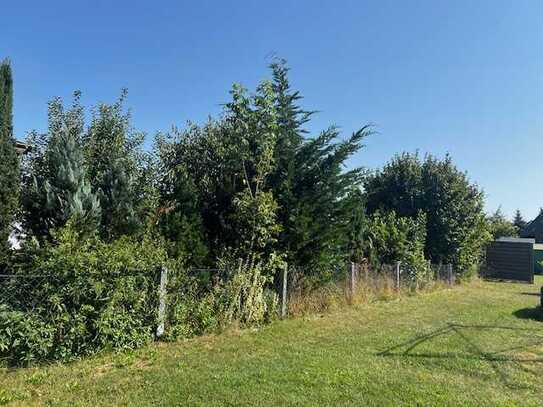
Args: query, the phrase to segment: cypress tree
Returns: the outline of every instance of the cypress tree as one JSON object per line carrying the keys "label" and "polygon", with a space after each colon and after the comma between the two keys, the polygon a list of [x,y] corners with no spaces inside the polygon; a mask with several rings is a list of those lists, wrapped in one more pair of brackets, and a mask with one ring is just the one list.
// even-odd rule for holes
{"label": "cypress tree", "polygon": [[278,135],[275,150],[276,168],[269,178],[269,183],[279,207],[278,216],[282,229],[278,243],[281,250],[287,253],[289,264],[305,267],[309,270],[332,265],[342,261],[345,256],[345,249],[349,244],[348,225],[353,213],[351,203],[350,194],[360,184],[363,171],[359,168],[344,172],[345,161],[362,148],[362,140],[371,133],[371,127],[365,126],[344,141],[337,142],[340,135],[337,128],[331,127],[313,138],[307,137],[307,132],[303,127],[310,119],[314,112],[302,109],[298,104],[302,97],[299,92],[293,90],[288,79],[288,68],[283,60],[271,64],[278,117]]}
{"label": "cypress tree", "polygon": [[519,233],[523,230],[526,225],[527,222],[524,219],[519,209],[517,209],[515,213],[513,223],[515,227],[517,227]]}
{"label": "cypress tree", "polygon": [[19,164],[16,150],[14,144],[12,117],[13,95],[13,83],[10,62],[6,60],[0,64],[0,264],[5,260],[9,250],[9,236],[15,219],[15,215],[17,208],[20,184],[19,173]]}

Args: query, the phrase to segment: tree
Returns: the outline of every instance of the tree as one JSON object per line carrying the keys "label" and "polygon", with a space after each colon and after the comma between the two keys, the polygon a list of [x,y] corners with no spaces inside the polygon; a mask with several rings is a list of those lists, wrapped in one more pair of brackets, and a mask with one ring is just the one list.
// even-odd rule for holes
{"label": "tree", "polygon": [[421,271],[425,268],[424,250],[426,239],[426,216],[420,211],[416,217],[402,217],[397,215],[395,211],[390,211],[386,212],[376,211],[369,218],[365,239],[370,243],[367,247],[368,249],[365,256],[372,264],[393,264],[397,261],[400,261],[407,265],[413,267],[415,271]]}
{"label": "tree", "polygon": [[15,216],[18,206],[18,200],[20,185],[19,163],[14,144],[12,117],[13,93],[13,85],[11,67],[9,61],[6,60],[0,64],[0,264],[4,262],[9,251],[9,244],[8,240],[15,220]]}
{"label": "tree", "polygon": [[352,215],[349,197],[357,191],[362,179],[363,171],[360,167],[345,172],[345,163],[350,157],[361,149],[363,140],[372,133],[370,126],[364,126],[343,141],[338,141],[340,134],[336,127],[330,127],[315,137],[308,137],[307,132],[303,127],[311,118],[314,112],[302,109],[298,104],[302,97],[298,91],[292,90],[288,77],[289,70],[284,61],[277,61],[271,64],[276,102],[275,103],[278,119],[277,140],[275,148],[275,169],[270,175],[267,182],[278,202],[278,218],[282,228],[278,238],[278,247],[280,251],[286,253],[289,264],[303,268],[308,271],[329,268],[345,259],[349,243],[349,225]]}
{"label": "tree", "polygon": [[359,190],[354,190],[349,197],[351,216],[349,220],[347,229],[348,233],[348,243],[347,247],[350,261],[360,264],[369,257],[368,254],[371,250],[371,243],[368,234],[368,220],[365,211],[365,204],[362,192]]}
{"label": "tree", "polygon": [[471,184],[466,174],[458,170],[449,155],[441,160],[429,155],[423,161],[415,154],[404,153],[393,158],[385,167],[368,178],[365,184],[367,195],[367,206],[370,213],[379,210],[393,210],[400,216],[414,217],[421,210],[426,216],[426,228],[427,236],[425,248],[425,255],[434,262],[453,263],[464,272],[478,263],[484,246],[490,237],[486,227],[484,211],[484,195],[475,184]]}
{"label": "tree", "polygon": [[516,227],[519,233],[523,230],[527,223],[524,219],[519,209],[517,209],[514,216],[513,223],[515,227]]}
{"label": "tree", "polygon": [[36,141],[35,149],[25,161],[23,198],[24,226],[31,234],[41,240],[51,238],[51,232],[71,222],[74,228],[84,234],[92,234],[98,229],[101,212],[98,198],[91,188],[84,163],[81,142],[83,127],[83,111],[79,102],[80,92],[75,92],[72,108],[65,110],[60,99],[53,99],[49,104],[49,129],[46,135],[31,135],[31,140]]}
{"label": "tree", "polygon": [[489,230],[495,240],[501,237],[517,237],[519,230],[514,224],[514,223],[507,219],[499,207],[492,215],[488,217]]}
{"label": "tree", "polygon": [[141,145],[143,141],[143,134],[134,132],[130,124],[130,114],[123,111],[123,105],[127,92],[123,90],[117,102],[112,105],[100,104],[94,112],[88,130],[82,140],[82,144],[88,176],[91,183],[93,192],[99,196],[102,214],[100,228],[103,236],[109,239],[134,233],[141,227],[140,204],[144,198],[140,181],[145,170]]}
{"label": "tree", "polygon": [[161,165],[160,202],[162,216],[159,222],[172,240],[175,235],[173,225],[167,226],[166,222],[187,222],[195,227],[186,228],[194,231],[200,229],[202,238],[209,249],[210,259],[217,258],[225,247],[255,250],[265,257],[275,253],[286,257],[290,265],[303,267],[307,272],[338,264],[346,259],[349,242],[349,222],[352,216],[351,193],[360,188],[363,169],[344,170],[346,160],[361,149],[363,139],[372,132],[367,125],[343,141],[339,141],[340,134],[337,128],[331,127],[315,137],[307,137],[303,126],[312,115],[298,106],[301,96],[291,89],[288,79],[288,69],[283,61],[272,63],[272,80],[262,82],[251,95],[239,85],[235,85],[221,117],[200,126],[193,124],[166,137],[161,137],[157,144]]}

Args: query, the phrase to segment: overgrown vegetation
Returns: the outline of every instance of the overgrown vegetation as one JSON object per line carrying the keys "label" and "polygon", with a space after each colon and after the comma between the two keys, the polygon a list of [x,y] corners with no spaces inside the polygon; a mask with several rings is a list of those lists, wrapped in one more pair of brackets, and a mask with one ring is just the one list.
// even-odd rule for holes
{"label": "overgrown vegetation", "polygon": [[426,257],[437,263],[452,263],[466,273],[471,272],[474,265],[479,262],[485,244],[490,238],[483,209],[484,203],[484,193],[475,185],[469,182],[467,175],[456,168],[450,156],[440,159],[429,155],[422,159],[416,154],[403,153],[394,157],[385,167],[368,178],[365,183],[367,194],[367,208],[370,213],[380,210],[394,210],[399,216],[414,218],[422,212],[426,217],[426,232],[425,253]]}
{"label": "overgrown vegetation", "polygon": [[[483,194],[450,160],[406,154],[396,157],[382,170],[370,175],[364,168],[347,168],[347,161],[360,151],[373,130],[366,124],[346,138],[333,126],[311,136],[305,128],[314,113],[301,107],[302,95],[291,87],[285,61],[271,63],[271,78],[261,82],[253,92],[236,83],[221,114],[202,124],[191,123],[156,136],[153,149],[143,149],[144,135],[132,127],[130,113],[125,109],[126,91],[112,104],[101,104],[94,108],[87,123],[79,91],[68,108],[57,97],[49,103],[49,124],[46,134],[31,132],[27,140],[32,148],[22,159],[22,189],[19,218],[24,234],[22,249],[13,253],[7,271],[18,275],[0,288],[32,300],[34,308],[2,299],[2,323],[7,332],[0,336],[0,354],[13,363],[28,363],[45,359],[67,359],[109,348],[122,349],[140,346],[152,339],[157,320],[157,269],[167,264],[169,272],[165,339],[188,337],[233,326],[259,326],[277,316],[277,296],[283,269],[296,270],[292,288],[314,292],[337,285],[337,270],[343,270],[347,261],[375,266],[401,261],[413,279],[422,281],[428,273],[428,261],[454,263],[456,271],[467,275],[478,264],[484,244],[490,237],[483,210]],[[33,274],[50,277],[52,282],[32,286],[16,283]],[[12,162],[10,180],[17,180],[16,161]],[[6,217],[2,225],[10,225],[14,218]]]}
{"label": "overgrown vegetation", "polygon": [[543,354],[541,328],[543,311],[538,311],[537,289],[543,282],[540,278],[535,285],[484,282],[399,300],[337,309],[327,314],[277,322],[257,330],[232,330],[226,333],[166,344],[153,344],[137,351],[105,354],[68,364],[57,364],[13,371],[0,371],[0,402],[17,405],[117,405],[136,406],[161,404],[170,405],[259,405],[282,406],[348,405],[387,406],[391,405],[424,406],[456,405],[467,406],[540,406],[543,402]]}

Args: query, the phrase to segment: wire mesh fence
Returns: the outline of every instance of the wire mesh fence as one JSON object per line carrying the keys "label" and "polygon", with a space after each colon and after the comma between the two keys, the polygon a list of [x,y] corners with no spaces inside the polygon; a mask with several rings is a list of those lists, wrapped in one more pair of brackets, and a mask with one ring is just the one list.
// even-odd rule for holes
{"label": "wire mesh fence", "polygon": [[53,314],[58,315],[63,312],[68,319],[78,315],[96,315],[109,307],[119,313],[129,312],[147,313],[150,319],[156,319],[154,315],[158,309],[160,288],[160,270],[152,273],[135,270],[126,270],[109,274],[99,273],[68,273],[56,275],[35,273],[31,274],[23,273],[14,274],[0,273],[0,313],[14,312],[23,314],[44,320],[48,320]]}
{"label": "wire mesh fence", "polygon": [[[434,264],[428,263],[421,267],[416,268],[400,262],[389,264],[372,265],[367,263],[348,263],[314,273],[304,269],[289,268],[288,293],[286,297],[289,302],[288,312],[295,315],[315,311],[319,312],[337,303],[345,302],[349,304],[368,301],[374,299],[385,298],[407,292],[412,292],[440,285],[445,286],[453,286],[456,281],[454,268],[449,264]],[[318,279],[316,283],[310,277],[314,274],[325,278]]]}
{"label": "wire mesh fence", "polygon": [[[36,275],[28,275],[0,274],[0,305],[8,306],[12,309],[23,311],[35,311],[41,308],[46,300],[46,292],[54,292],[58,282],[54,276]],[[43,289],[38,288],[43,285]]]}
{"label": "wire mesh fence", "polygon": [[[56,296],[74,304],[84,296],[92,295],[94,301],[108,302],[108,292],[104,291],[106,287],[121,286],[128,282],[132,289],[147,291],[151,290],[156,292],[158,337],[163,333],[164,317],[166,313],[166,296],[172,296],[181,292],[183,287],[168,281],[167,269],[163,268],[152,276],[135,271],[109,276],[100,275],[62,276],[31,274],[0,274],[0,305],[5,305],[12,309],[27,312],[42,311]],[[428,264],[422,274],[408,265],[398,262],[394,264],[371,265],[351,263],[320,269],[314,269],[287,267],[279,273],[273,287],[280,301],[280,316],[286,316],[288,312],[288,298],[296,294],[301,295],[314,289],[319,285],[334,284],[342,288],[347,299],[354,297],[360,290],[397,290],[416,290],[436,282],[441,282],[452,286],[455,282],[455,274],[450,264]],[[200,268],[189,270],[193,274],[218,276],[226,274],[223,270]],[[210,280],[212,285],[212,278],[206,277]]]}

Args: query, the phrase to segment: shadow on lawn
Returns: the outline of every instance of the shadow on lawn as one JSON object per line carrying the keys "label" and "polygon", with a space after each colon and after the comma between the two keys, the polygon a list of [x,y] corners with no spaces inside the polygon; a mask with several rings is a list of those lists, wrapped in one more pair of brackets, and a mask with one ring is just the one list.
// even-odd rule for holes
{"label": "shadow on lawn", "polygon": [[[504,354],[508,352],[515,351],[520,352],[525,351],[530,347],[543,345],[543,334],[543,329],[538,329],[492,325],[468,325],[452,323],[447,323],[445,326],[429,333],[415,337],[378,353],[377,356],[392,357],[399,357],[443,359],[460,358],[487,361],[500,379],[503,384],[510,388],[518,388],[504,370],[502,366],[503,363],[511,363],[521,370],[538,377],[541,372],[535,372],[527,368],[522,364],[535,364],[543,366],[543,357],[532,358],[516,357]],[[472,339],[468,333],[472,330],[482,331],[503,330],[509,330],[522,332],[530,336],[531,342],[491,352],[487,352]],[[429,353],[414,352],[417,347],[432,340],[447,335],[458,335],[465,344],[470,355],[455,352]],[[528,315],[533,315],[526,310],[518,310],[523,317],[532,319]]]}
{"label": "shadow on lawn", "polygon": [[540,297],[541,295],[540,293],[536,292],[522,292],[519,294],[529,296],[535,296]]}
{"label": "shadow on lawn", "polygon": [[543,308],[541,307],[537,307],[535,308],[524,308],[513,312],[513,315],[521,319],[528,319],[543,322]]}

